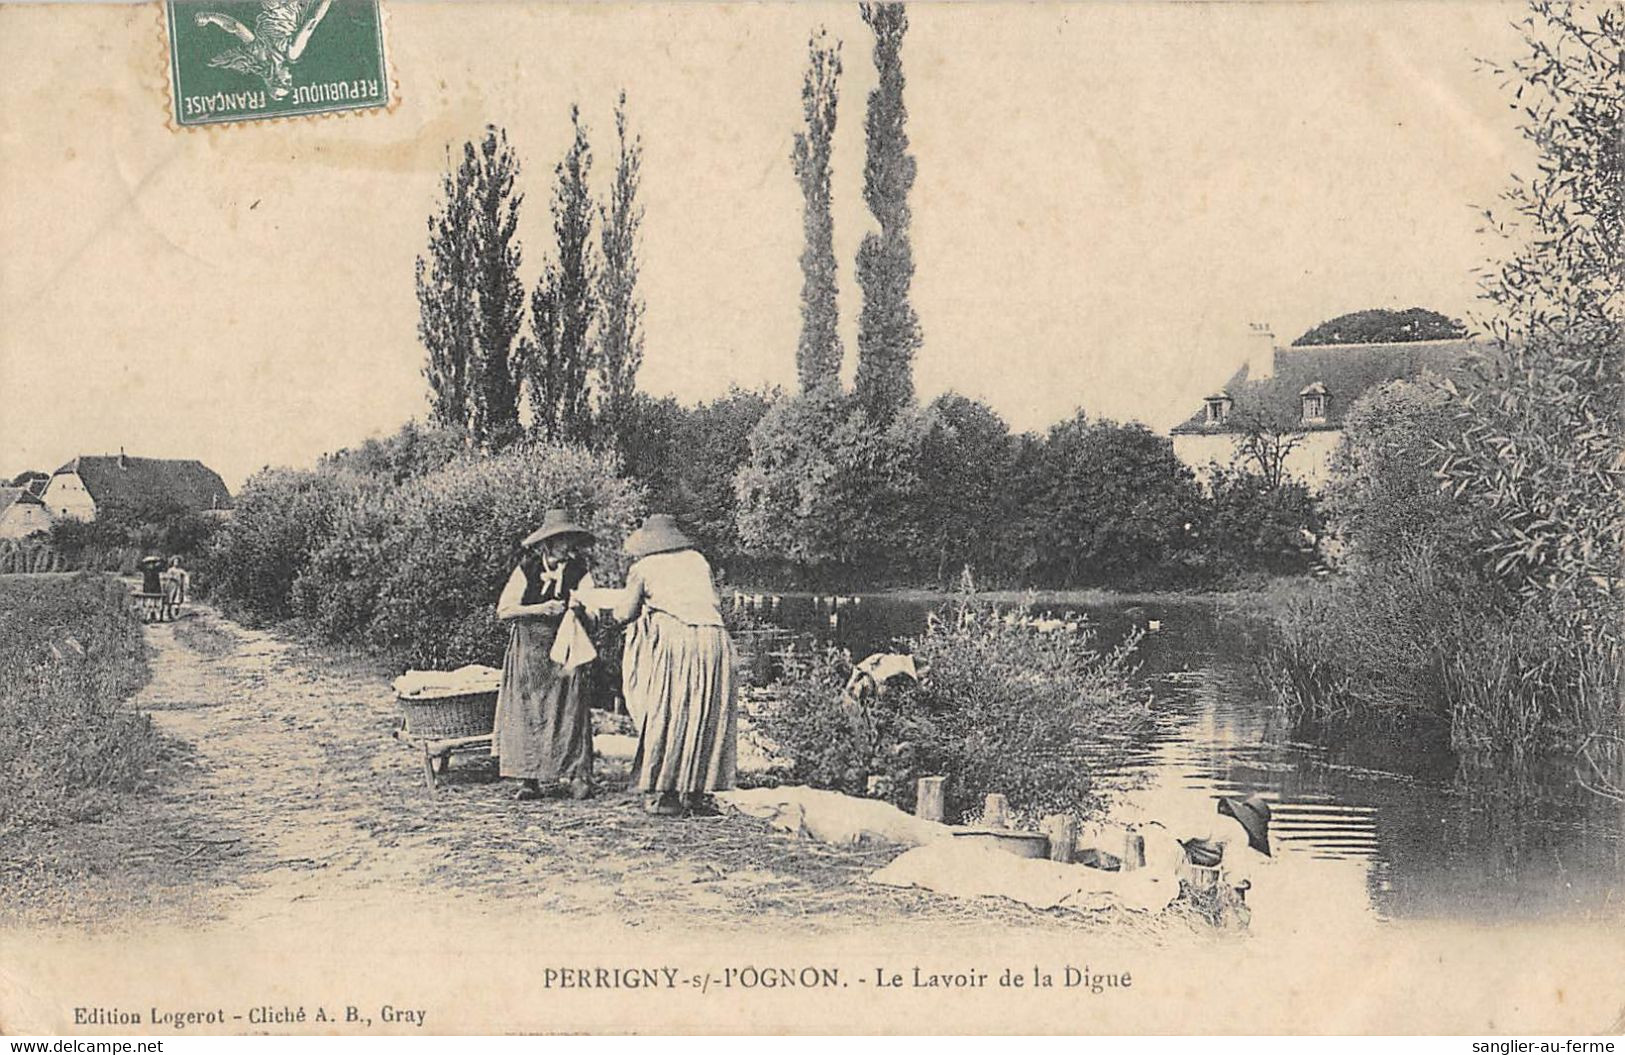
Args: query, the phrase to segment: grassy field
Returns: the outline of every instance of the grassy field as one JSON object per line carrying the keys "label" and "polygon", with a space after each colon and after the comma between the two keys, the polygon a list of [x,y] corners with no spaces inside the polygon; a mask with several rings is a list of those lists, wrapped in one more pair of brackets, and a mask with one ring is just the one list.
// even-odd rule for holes
{"label": "grassy field", "polygon": [[107,576],[88,574],[0,575],[0,720],[0,834],[19,828],[88,819],[106,812],[120,795],[139,789],[157,760],[157,739],[147,718],[134,712],[127,701],[147,680],[146,648],[140,623],[131,611],[123,585]]}

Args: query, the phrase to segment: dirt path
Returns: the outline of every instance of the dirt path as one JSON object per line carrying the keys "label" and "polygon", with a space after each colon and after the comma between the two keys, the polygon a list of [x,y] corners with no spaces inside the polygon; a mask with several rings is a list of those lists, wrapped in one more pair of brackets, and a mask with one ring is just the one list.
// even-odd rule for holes
{"label": "dirt path", "polygon": [[434,794],[425,789],[418,759],[390,736],[395,712],[386,673],[365,661],[346,659],[275,632],[243,628],[204,606],[193,606],[180,621],[149,627],[153,679],[135,701],[173,744],[155,788],[110,820],[59,830],[8,856],[29,861],[0,917],[16,922],[118,926],[127,921],[206,920],[253,925],[289,912],[431,898],[476,914],[500,913],[506,904],[583,918],[607,915],[630,927],[785,926],[840,929],[900,921],[1096,928],[1107,920],[1069,914],[1047,914],[990,902],[971,903],[866,884],[861,879],[893,852],[845,852],[789,838],[748,817],[668,820],[647,817],[624,789],[625,767],[600,762],[601,796],[590,802],[515,803],[488,758],[460,757]]}

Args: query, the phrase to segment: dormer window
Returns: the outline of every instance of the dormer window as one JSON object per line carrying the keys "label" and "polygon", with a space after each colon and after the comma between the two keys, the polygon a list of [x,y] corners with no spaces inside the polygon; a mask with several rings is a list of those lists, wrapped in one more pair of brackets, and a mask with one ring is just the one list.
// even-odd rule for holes
{"label": "dormer window", "polygon": [[1229,414],[1233,401],[1227,392],[1221,392],[1206,398],[1206,418],[1205,423],[1210,426],[1222,425],[1227,422]]}
{"label": "dormer window", "polygon": [[1316,382],[1300,391],[1301,411],[1301,420],[1305,423],[1317,423],[1326,421],[1329,396],[1323,384]]}

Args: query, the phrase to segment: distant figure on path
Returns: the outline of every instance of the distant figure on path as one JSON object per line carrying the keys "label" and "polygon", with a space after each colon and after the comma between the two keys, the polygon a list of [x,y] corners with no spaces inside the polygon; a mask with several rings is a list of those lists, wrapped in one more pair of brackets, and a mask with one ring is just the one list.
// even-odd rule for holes
{"label": "distant figure on path", "polygon": [[594,543],[594,535],[569,519],[563,509],[547,511],[542,526],[521,541],[523,555],[498,600],[497,618],[509,624],[509,644],[504,659],[491,751],[499,757],[499,775],[522,781],[514,798],[524,801],[541,799],[564,790],[574,799],[586,799],[592,795],[593,740],[583,667],[567,672],[549,657],[558,631],[576,589],[592,589],[593,581],[584,551]]}
{"label": "distant figure on path", "polygon": [[185,602],[189,592],[190,577],[181,564],[181,558],[177,555],[171,555],[168,567],[162,572],[166,604],[173,610],[177,610]]}
{"label": "distant figure on path", "polygon": [[141,594],[159,596],[163,596],[163,587],[161,575],[164,565],[163,559],[155,555],[148,555],[139,562],[139,566],[142,576]]}
{"label": "distant figure on path", "polygon": [[624,696],[639,733],[634,769],[634,785],[645,794],[645,810],[659,816],[713,815],[718,811],[710,793],[735,786],[737,741],[737,691],[734,648],[723,622],[711,567],[669,514],[652,514],[626,541],[625,550],[636,561],[629,569],[624,597],[611,612],[617,622],[628,623],[623,664]]}

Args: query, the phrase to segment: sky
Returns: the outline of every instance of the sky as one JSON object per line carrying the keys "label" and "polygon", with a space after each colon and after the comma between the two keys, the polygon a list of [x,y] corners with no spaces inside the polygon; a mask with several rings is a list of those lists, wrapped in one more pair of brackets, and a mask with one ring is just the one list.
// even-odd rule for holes
{"label": "sky", "polygon": [[[0,473],[54,468],[83,452],[202,458],[235,487],[262,465],[301,465],[427,413],[413,276],[448,155],[490,122],[505,127],[522,160],[524,281],[533,286],[550,249],[551,170],[569,143],[569,105],[579,102],[596,151],[595,188],[605,191],[614,161],[612,101],[622,87],[644,152],[641,292],[647,302],[643,390],[694,402],[740,386],[792,385],[799,318],[801,199],[789,162],[809,33],[820,24],[844,45],[834,169],[836,243],[848,378],[856,359],[856,248],[871,224],[861,198],[864,101],[874,81],[870,42],[856,5],[536,5],[386,2],[388,45],[400,103],[388,113],[180,131],[168,128],[163,33],[155,6],[0,6],[0,394]],[[1462,318],[1478,311],[1475,271],[1497,248],[1480,230],[1481,214],[1528,158],[1506,96],[1475,60],[1517,54],[1516,7],[1482,3],[1325,4],[913,4],[904,52],[909,134],[919,173],[913,192],[914,302],[924,334],[915,380],[924,399],[950,389],[987,401],[1017,429],[1040,429],[1078,410],[1168,429],[1244,360],[1247,324],[1268,323],[1284,343],[1326,318],[1362,308],[1426,306]]]}

